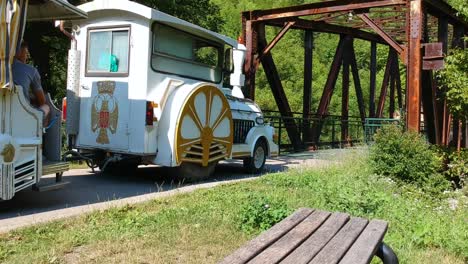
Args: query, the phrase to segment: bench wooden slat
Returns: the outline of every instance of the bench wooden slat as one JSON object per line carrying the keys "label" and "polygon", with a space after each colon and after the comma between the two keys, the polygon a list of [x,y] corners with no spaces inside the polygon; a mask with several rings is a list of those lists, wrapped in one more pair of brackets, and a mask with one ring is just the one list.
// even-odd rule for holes
{"label": "bench wooden slat", "polygon": [[246,263],[258,254],[264,249],[276,241],[285,234],[310,215],[314,210],[307,208],[300,208],[294,213],[277,224],[270,229],[261,234],[230,255],[225,258],[220,264],[239,264]]}
{"label": "bench wooden slat", "polygon": [[365,219],[352,217],[348,223],[342,228],[312,260],[312,261],[308,263],[316,264],[320,264],[327,263],[327,264],[338,263],[342,257],[365,228],[368,222],[369,221]]}
{"label": "bench wooden slat", "polygon": [[315,211],[286,234],[250,261],[247,263],[252,264],[277,263],[285,257],[312,234],[316,230],[322,225],[331,214],[332,213],[321,211]]}
{"label": "bench wooden slat", "polygon": [[340,262],[340,264],[361,264],[370,263],[375,253],[387,230],[388,225],[387,222],[380,220],[372,220],[354,243]]}
{"label": "bench wooden slat", "polygon": [[341,228],[350,218],[348,214],[342,213],[333,213],[319,229],[315,232],[303,243],[280,263],[284,264],[306,264],[330,241]]}

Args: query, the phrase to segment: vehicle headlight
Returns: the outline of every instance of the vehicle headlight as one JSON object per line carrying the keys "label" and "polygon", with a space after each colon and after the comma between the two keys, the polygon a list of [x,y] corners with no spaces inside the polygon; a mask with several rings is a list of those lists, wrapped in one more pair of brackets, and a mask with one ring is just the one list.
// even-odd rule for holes
{"label": "vehicle headlight", "polygon": [[255,120],[258,125],[263,125],[264,123],[264,118],[262,117],[257,117],[256,120]]}

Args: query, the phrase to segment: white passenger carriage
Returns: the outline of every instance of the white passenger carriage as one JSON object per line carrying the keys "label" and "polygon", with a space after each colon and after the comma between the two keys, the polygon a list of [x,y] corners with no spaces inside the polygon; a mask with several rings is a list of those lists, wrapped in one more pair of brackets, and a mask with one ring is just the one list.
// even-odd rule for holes
{"label": "white passenger carriage", "polygon": [[[76,50],[70,50],[69,73],[69,83],[67,95],[67,131],[71,145],[92,159],[101,169],[142,164],[155,164],[164,166],[190,168],[184,172],[186,178],[198,178],[208,176],[219,161],[232,158],[242,158],[247,169],[253,173],[262,170],[267,156],[278,154],[278,147],[273,141],[274,129],[264,122],[262,112],[256,104],[242,96],[243,75],[242,71],[245,47],[232,39],[131,1],[123,0],[97,0],[78,7],[89,14],[87,19],[73,21],[73,32],[76,42],[72,45]],[[230,88],[222,88],[227,79]]]}
{"label": "white passenger carriage", "polygon": [[[64,186],[60,175],[69,168],[68,163],[62,162],[61,151],[61,111],[55,107],[49,97],[45,98],[51,110],[50,115],[50,122],[47,127],[43,127],[43,113],[33,106],[25,96],[23,92],[24,87],[14,84],[14,76],[11,68],[16,52],[21,42],[26,20],[30,22],[59,19],[72,19],[86,17],[86,13],[63,0],[3,0],[0,4],[0,129],[0,200],[9,200],[19,191],[35,186],[37,190],[49,190]],[[48,174],[56,174],[57,183],[46,186],[40,185],[41,177]]]}

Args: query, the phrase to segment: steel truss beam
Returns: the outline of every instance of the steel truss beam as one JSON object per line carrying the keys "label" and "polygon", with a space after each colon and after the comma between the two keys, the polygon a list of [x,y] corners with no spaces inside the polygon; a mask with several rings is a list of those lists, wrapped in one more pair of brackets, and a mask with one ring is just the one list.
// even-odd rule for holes
{"label": "steel truss beam", "polygon": [[400,5],[406,5],[406,0],[337,0],[335,1],[330,1],[308,4],[290,7],[266,10],[254,11],[256,18],[256,20],[261,21],[291,17],[295,17],[306,16],[329,13],[348,11],[354,11],[365,10],[370,8]]}
{"label": "steel truss beam", "polygon": [[315,144],[318,144],[320,139],[322,124],[322,117],[326,116],[329,104],[333,93],[343,60],[343,54],[345,50],[346,38],[344,35],[341,35],[328,76],[320,101],[316,114],[319,120],[314,123],[312,131],[313,131],[313,140]]}
{"label": "steel truss beam", "polygon": [[326,115],[327,110],[330,103],[331,98],[333,94],[337,79],[339,74],[343,59],[343,55],[345,48],[345,36],[341,36],[338,45],[330,70],[322,95],[317,112],[317,115],[320,117]]}
{"label": "steel truss beam", "polygon": [[401,76],[400,72],[399,63],[397,59],[395,62],[395,72],[396,76],[395,77],[397,93],[398,102],[399,110],[401,111],[403,108],[403,96],[402,91]]}
{"label": "steel truss beam", "polygon": [[304,48],[305,46],[304,55],[304,74],[303,107],[303,129],[302,133],[303,137],[303,143],[307,144],[306,143],[311,141],[310,125],[310,118],[312,103],[311,101],[312,97],[312,91],[313,69],[313,45],[314,37],[312,31],[306,30],[304,36]]}
{"label": "steel truss beam", "polygon": [[359,74],[356,57],[354,49],[354,47],[351,42],[349,51],[350,55],[350,60],[353,77],[356,95],[357,97],[359,110],[361,119],[363,125],[364,127],[366,115],[364,100]]}
{"label": "steel truss beam", "polygon": [[284,36],[295,23],[295,21],[288,21],[281,30],[269,44],[265,47],[260,55],[257,59],[257,61],[259,61],[267,54],[271,51],[271,50]]}
{"label": "steel truss beam", "polygon": [[424,126],[427,133],[428,139],[430,143],[436,143],[437,141],[437,110],[437,105],[433,103],[435,103],[433,92],[434,92],[433,87],[433,76],[432,71],[423,71],[422,76],[422,100],[424,112]]}
{"label": "steel truss beam", "polygon": [[[291,142],[294,148],[294,150],[298,151],[302,149],[302,144],[300,136],[299,130],[295,121],[286,95],[280,78],[275,64],[272,56],[270,52],[267,52],[263,57],[261,61],[263,67],[268,81],[279,110],[281,112],[288,135]],[[263,50],[267,47],[267,42],[265,34],[265,25],[259,25],[258,30],[258,40],[259,48]]]}
{"label": "steel truss beam", "polygon": [[246,56],[244,66],[244,72],[246,77],[244,89],[244,94],[248,95],[249,99],[255,100],[255,78],[256,72],[255,57],[254,57],[257,52],[257,47],[258,43],[257,39],[258,37],[257,30],[257,26],[254,26],[250,20],[245,20],[243,17],[243,33],[244,31],[243,37],[245,41],[246,47]]}
{"label": "steel truss beam", "polygon": [[349,35],[353,37],[369,41],[378,42],[376,43],[386,44],[385,40],[380,37],[379,35],[361,30],[348,27],[335,25],[320,21],[318,22],[303,19],[295,18],[267,21],[267,25],[281,27],[288,21],[295,21],[295,23],[292,27],[293,29],[310,30],[318,32]]}
{"label": "steel truss beam", "polygon": [[[424,118],[424,126],[427,136],[429,142],[435,144],[439,142],[440,135],[439,134],[439,125],[438,106],[436,98],[437,98],[437,87],[435,87],[435,82],[433,72],[430,70],[422,70],[422,99]],[[428,23],[428,14],[424,12],[424,23],[423,28],[424,42],[429,43],[430,41]]]}
{"label": "steel truss beam", "polygon": [[396,86],[395,88],[396,83],[395,64],[393,60],[393,64],[391,69],[390,86],[390,93],[389,112],[389,118],[393,118],[395,115],[395,94]]}
{"label": "steel truss beam", "polygon": [[391,79],[392,71],[394,66],[394,62],[396,55],[394,50],[390,48],[389,51],[387,62],[384,75],[378,104],[377,109],[376,117],[381,118],[383,118],[383,115],[384,107],[388,91],[388,87],[390,79]]}
{"label": "steel truss beam", "polygon": [[408,47],[407,58],[407,128],[418,133],[420,129],[421,93],[421,83],[422,61],[421,47],[422,29],[422,0],[409,0],[409,12],[407,24],[408,25],[407,38]]}
{"label": "steel truss beam", "polygon": [[373,42],[371,42],[371,48],[370,69],[370,86],[369,107],[369,116],[371,117],[375,117],[375,97],[376,85],[377,65],[377,43]]}
{"label": "steel truss beam", "polygon": [[363,14],[358,14],[356,15],[360,18],[378,34],[394,49],[396,50],[398,54],[402,54],[404,48],[396,41],[389,35],[377,24],[365,13],[361,13]]}
{"label": "steel truss beam", "polygon": [[351,51],[353,48],[353,39],[349,37],[345,37],[345,51],[343,55],[343,59],[342,82],[342,100],[341,123],[341,141],[344,142],[348,141],[349,131],[349,126],[348,122],[349,118],[349,99],[350,77]]}

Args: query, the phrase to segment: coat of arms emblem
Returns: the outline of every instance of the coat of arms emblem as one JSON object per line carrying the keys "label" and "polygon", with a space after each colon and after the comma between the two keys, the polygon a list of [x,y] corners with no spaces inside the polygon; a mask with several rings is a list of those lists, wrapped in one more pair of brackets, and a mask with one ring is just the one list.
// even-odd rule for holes
{"label": "coat of arms emblem", "polygon": [[91,114],[91,128],[93,132],[98,131],[98,136],[95,141],[100,144],[109,144],[108,130],[113,134],[115,134],[117,130],[118,118],[118,104],[116,99],[114,96],[115,86],[115,82],[111,81],[102,81],[97,83],[98,95],[94,97],[92,105]]}

